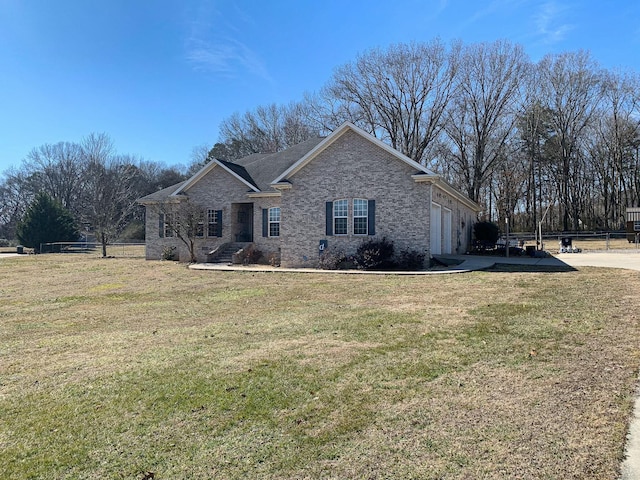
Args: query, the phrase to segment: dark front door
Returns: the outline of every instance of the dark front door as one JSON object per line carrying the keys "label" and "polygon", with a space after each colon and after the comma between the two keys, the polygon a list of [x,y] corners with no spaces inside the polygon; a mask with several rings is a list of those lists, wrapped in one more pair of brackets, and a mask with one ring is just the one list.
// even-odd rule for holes
{"label": "dark front door", "polygon": [[234,224],[233,229],[236,242],[253,242],[253,203],[239,203],[233,205]]}

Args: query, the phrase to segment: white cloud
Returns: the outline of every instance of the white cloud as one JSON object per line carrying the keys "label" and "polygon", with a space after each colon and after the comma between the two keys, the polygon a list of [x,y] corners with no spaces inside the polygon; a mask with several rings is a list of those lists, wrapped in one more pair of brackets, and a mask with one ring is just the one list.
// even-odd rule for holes
{"label": "white cloud", "polygon": [[464,30],[477,23],[484,21],[485,18],[500,13],[517,11],[522,5],[526,5],[529,0],[492,0],[489,2],[479,2],[480,8],[467,17],[463,19],[458,28],[460,30]]}
{"label": "white cloud", "polygon": [[186,58],[195,69],[207,71],[232,77],[240,76],[247,73],[271,82],[271,78],[264,64],[257,54],[246,45],[234,38],[219,38],[211,41],[191,40],[187,48]]}
{"label": "white cloud", "polygon": [[[231,15],[226,15],[216,9],[211,1],[203,1],[190,23],[190,33],[185,43],[186,49],[186,60],[197,70],[206,71],[232,78],[238,78],[248,74],[272,83],[272,79],[262,59],[247,43],[242,41],[243,34],[252,28],[252,19],[241,11],[233,10]],[[242,22],[240,26],[235,25],[234,21]]]}
{"label": "white cloud", "polygon": [[569,7],[554,1],[547,1],[541,5],[541,8],[534,17],[536,29],[536,35],[542,38],[543,43],[550,44],[558,43],[564,39],[569,31],[573,29],[574,25],[567,23],[562,23]]}

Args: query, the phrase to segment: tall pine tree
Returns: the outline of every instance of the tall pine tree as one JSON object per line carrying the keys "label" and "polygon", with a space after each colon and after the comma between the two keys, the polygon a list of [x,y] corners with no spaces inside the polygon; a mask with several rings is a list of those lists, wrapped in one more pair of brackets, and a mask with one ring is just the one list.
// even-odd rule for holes
{"label": "tall pine tree", "polygon": [[77,240],[79,234],[72,216],[67,210],[45,193],[39,193],[29,207],[22,220],[17,227],[17,236],[20,242],[26,247],[33,248],[38,253],[40,252],[41,244],[55,242],[64,242]]}

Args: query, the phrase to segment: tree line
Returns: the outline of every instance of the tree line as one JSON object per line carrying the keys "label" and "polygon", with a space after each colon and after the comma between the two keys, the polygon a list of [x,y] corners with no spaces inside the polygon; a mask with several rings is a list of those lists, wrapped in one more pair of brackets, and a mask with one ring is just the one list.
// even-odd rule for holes
{"label": "tree line", "polygon": [[219,141],[210,154],[229,161],[254,152],[277,151],[319,133],[327,134],[348,120],[386,142],[404,154],[442,175],[448,182],[485,207],[486,219],[502,222],[507,217],[517,231],[533,231],[544,216],[546,230],[623,229],[626,206],[640,206],[640,81],[637,72],[609,71],[600,67],[586,50],[548,55],[533,63],[520,45],[505,41],[465,45],[457,41],[447,45],[437,39],[427,43],[400,44],[364,52],[353,61],[337,68],[322,90],[289,105],[265,105],[243,114],[237,113],[222,121]]}
{"label": "tree line", "polygon": [[78,224],[90,227],[104,243],[123,234],[128,224],[142,228],[142,210],[135,205],[135,199],[181,181],[212,158],[232,161],[252,153],[277,152],[309,138],[330,133],[345,121],[351,122],[420,163],[427,166],[485,208],[485,219],[502,223],[508,217],[512,230],[533,231],[543,218],[545,231],[620,229],[624,226],[626,206],[640,206],[640,78],[636,72],[603,70],[586,50],[548,55],[533,63],[520,45],[505,41],[470,44],[435,41],[395,45],[364,51],[351,62],[338,67],[320,90],[287,105],[267,104],[243,113],[235,113],[221,122],[217,144],[194,148],[194,162],[188,171],[117,153],[107,134],[91,134],[78,143],[63,142],[34,148],[18,168],[9,169],[0,179],[0,238],[14,238],[18,222],[38,192],[45,192],[71,212]]}
{"label": "tree line", "polygon": [[[49,199],[73,219],[75,228],[66,232],[91,232],[102,246],[103,255],[106,256],[106,245],[118,238],[144,239],[143,209],[135,203],[138,198],[184,180],[187,176],[177,167],[167,167],[155,162],[143,160],[128,154],[118,154],[111,138],[105,133],[92,133],[78,142],[61,142],[54,144],[46,144],[33,149],[20,165],[4,172],[0,182],[0,238],[12,240],[18,238],[48,238],[40,235],[25,236],[23,231],[35,229],[21,221],[34,215],[29,206],[35,206],[37,211],[41,212],[37,219],[42,219],[42,212],[59,212],[49,205]],[[68,235],[48,241],[75,240]],[[40,244],[37,240],[32,246],[38,249]],[[42,210],[42,206],[49,208]]]}

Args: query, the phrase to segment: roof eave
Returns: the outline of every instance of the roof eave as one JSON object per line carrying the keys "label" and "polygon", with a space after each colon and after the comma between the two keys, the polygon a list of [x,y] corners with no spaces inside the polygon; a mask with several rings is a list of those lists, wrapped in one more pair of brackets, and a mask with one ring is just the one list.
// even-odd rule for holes
{"label": "roof eave", "polygon": [[292,184],[289,182],[285,180],[286,181],[274,182],[271,185],[272,189],[273,188],[280,191],[289,190],[292,188]]}
{"label": "roof eave", "polygon": [[269,192],[261,191],[259,192],[250,192],[246,195],[250,198],[256,198],[279,197],[281,196],[281,192]]}
{"label": "roof eave", "polygon": [[460,192],[450,185],[443,179],[439,178],[435,185],[449,194],[465,205],[469,208],[477,213],[481,212],[485,209],[483,207]]}
{"label": "roof eave", "polygon": [[440,179],[440,175],[435,174],[420,173],[411,175],[411,178],[417,183],[435,183]]}
{"label": "roof eave", "polygon": [[457,200],[465,205],[477,213],[483,211],[483,208],[477,203],[467,197],[446,182],[441,175],[435,174],[428,174],[420,173],[412,175],[412,177],[416,183],[426,183],[434,185],[446,192]]}
{"label": "roof eave", "polygon": [[140,199],[135,202],[139,204],[146,206],[153,205],[157,205],[163,203],[179,203],[188,199],[187,195],[176,195],[172,194],[168,196],[163,200],[146,200]]}

